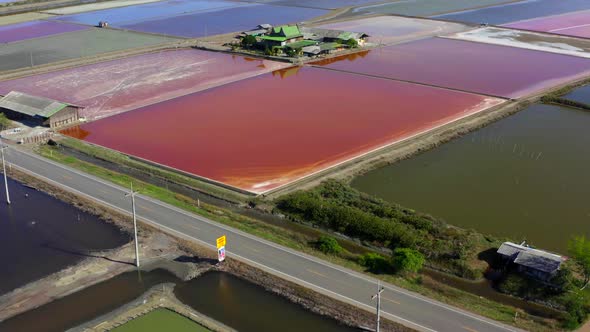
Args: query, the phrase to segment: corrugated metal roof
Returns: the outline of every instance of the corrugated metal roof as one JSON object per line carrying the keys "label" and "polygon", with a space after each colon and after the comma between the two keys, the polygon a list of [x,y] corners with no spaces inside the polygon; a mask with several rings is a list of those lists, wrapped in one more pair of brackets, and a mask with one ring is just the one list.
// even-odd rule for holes
{"label": "corrugated metal roof", "polygon": [[523,246],[510,242],[504,242],[497,251],[497,253],[502,255],[509,256],[511,257],[516,255],[522,251],[527,250],[527,248]]}
{"label": "corrugated metal roof", "polygon": [[46,98],[34,96],[19,92],[12,91],[5,96],[4,98],[0,99],[0,108],[8,109],[13,111],[31,116],[36,116],[44,118],[48,118],[69,105],[67,104]]}
{"label": "corrugated metal roof", "polygon": [[497,251],[497,253],[514,259],[514,263],[534,269],[546,272],[552,272],[558,270],[561,263],[565,260],[562,256],[541,250],[536,249],[520,245],[510,242],[504,242]]}
{"label": "corrugated metal roof", "polygon": [[531,268],[537,270],[547,272],[553,272],[559,269],[560,265],[564,261],[563,257],[553,254],[539,250],[529,249],[528,251],[524,251],[520,252],[514,262],[514,263]]}

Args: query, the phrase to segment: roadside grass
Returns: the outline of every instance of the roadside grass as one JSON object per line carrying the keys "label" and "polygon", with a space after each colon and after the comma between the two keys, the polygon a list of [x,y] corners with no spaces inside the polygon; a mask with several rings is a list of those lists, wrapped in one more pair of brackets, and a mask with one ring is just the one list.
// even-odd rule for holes
{"label": "roadside grass", "polygon": [[45,145],[38,148],[37,153],[44,157],[127,188],[132,181],[135,189],[143,195],[154,198],[166,203],[267,240],[284,246],[319,258],[329,262],[385,281],[400,287],[483,316],[495,320],[524,329],[543,332],[560,330],[559,324],[556,320],[542,319],[529,315],[523,311],[446,285],[425,275],[415,276],[404,276],[368,273],[357,261],[358,255],[345,251],[339,255],[327,255],[315,249],[311,243],[317,239],[220,208],[201,202],[199,207],[194,199],[173,192],[167,189],[144,182],[123,174],[106,169],[64,154],[55,148]]}
{"label": "roadside grass", "polygon": [[189,176],[185,175],[143,162],[132,158],[124,154],[106,148],[93,145],[68,137],[64,137],[59,140],[59,144],[73,150],[78,151],[92,157],[110,162],[130,168],[151,176],[157,176],[168,181],[186,185],[197,190],[209,193],[217,197],[236,203],[242,203],[248,200],[249,196],[202,181]]}

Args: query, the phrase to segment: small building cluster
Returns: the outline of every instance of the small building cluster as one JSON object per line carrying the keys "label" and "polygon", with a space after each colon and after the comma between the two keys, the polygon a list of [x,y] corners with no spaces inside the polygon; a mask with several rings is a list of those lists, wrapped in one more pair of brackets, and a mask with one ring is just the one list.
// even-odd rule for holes
{"label": "small building cluster", "polygon": [[549,282],[560,269],[561,265],[566,259],[565,257],[541,250],[528,247],[525,243],[517,244],[510,242],[504,242],[497,251],[497,252],[507,264],[515,264],[520,272],[540,281]]}
{"label": "small building cluster", "polygon": [[307,56],[315,56],[323,54],[327,54],[347,49],[360,47],[364,46],[368,35],[364,33],[351,32],[334,30],[302,27],[295,25],[286,25],[275,27],[268,24],[260,24],[256,29],[244,32],[239,35],[242,47],[259,50],[268,55],[284,55],[292,57]]}
{"label": "small building cluster", "polygon": [[74,123],[79,120],[79,107],[74,105],[69,104],[41,97],[29,95],[24,93],[12,91],[0,99],[0,112],[4,113],[7,118],[24,122],[31,126],[44,126],[54,128]]}

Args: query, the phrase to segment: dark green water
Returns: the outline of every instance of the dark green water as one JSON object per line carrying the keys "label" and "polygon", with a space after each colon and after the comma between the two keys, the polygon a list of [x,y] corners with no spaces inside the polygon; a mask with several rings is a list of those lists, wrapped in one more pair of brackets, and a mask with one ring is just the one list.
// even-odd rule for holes
{"label": "dark green water", "polygon": [[294,304],[283,298],[267,292],[263,288],[229,274],[220,272],[208,272],[202,276],[187,283],[178,284],[175,289],[175,293],[178,298],[198,311],[223,323],[241,332],[255,331],[260,332],[271,332],[279,330],[285,332],[313,331],[334,332],[358,331],[339,324],[334,320],[317,315],[305,310],[300,306]]}
{"label": "dark green water", "polygon": [[472,228],[484,233],[510,237],[516,241],[527,239],[533,245],[564,253],[571,235],[582,234],[590,235],[590,112],[545,105],[533,105],[527,109],[482,129],[410,159],[371,172],[354,180],[352,184],[357,189],[426,213],[443,218],[451,224],[467,228]]}

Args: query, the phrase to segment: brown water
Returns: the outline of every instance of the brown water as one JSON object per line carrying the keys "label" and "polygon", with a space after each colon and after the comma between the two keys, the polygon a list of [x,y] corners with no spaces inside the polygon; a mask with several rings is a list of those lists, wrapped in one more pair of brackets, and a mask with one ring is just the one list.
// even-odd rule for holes
{"label": "brown water", "polygon": [[129,236],[121,232],[118,228],[42,192],[27,187],[16,181],[9,180],[9,186],[12,204],[5,204],[4,185],[1,183],[0,206],[0,260],[2,264],[0,268],[0,294],[5,293],[13,289],[57,271],[82,260],[94,251],[115,248],[129,241]]}
{"label": "brown water", "polygon": [[517,114],[435,149],[401,162],[371,172],[354,180],[352,184],[357,189],[406,206],[443,218],[451,224],[467,228],[473,228],[483,233],[510,237],[516,241],[527,239],[533,245],[565,253],[567,242],[573,235],[582,234],[590,235],[590,205],[587,200],[590,190],[590,177],[588,170],[590,163],[590,112],[545,105],[534,105]]}
{"label": "brown water", "polygon": [[66,330],[110,312],[135,299],[150,288],[157,284],[171,282],[176,283],[175,292],[178,298],[198,311],[242,332],[253,331],[275,331],[279,326],[282,331],[356,331],[339,324],[334,320],[314,314],[282,298],[267,292],[260,287],[225,273],[211,272],[189,282],[182,282],[164,269],[150,272],[142,272],[140,277],[137,271],[126,273],[8,320],[0,324],[0,332],[26,331],[31,332],[56,332]]}
{"label": "brown water", "polygon": [[60,332],[84,323],[109,312],[133,300],[156,284],[179,281],[175,276],[163,270],[156,270],[149,273],[141,273],[141,277],[136,271],[123,274],[106,281],[40,307],[16,316],[0,323],[0,332],[24,331],[29,332]]}
{"label": "brown water", "polygon": [[252,331],[261,332],[273,332],[278,330],[286,332],[315,331],[357,331],[339,324],[335,321],[311,313],[281,297],[266,292],[263,288],[228,274],[219,272],[210,272],[188,283],[177,285],[175,292],[178,298],[198,311],[242,332]]}

